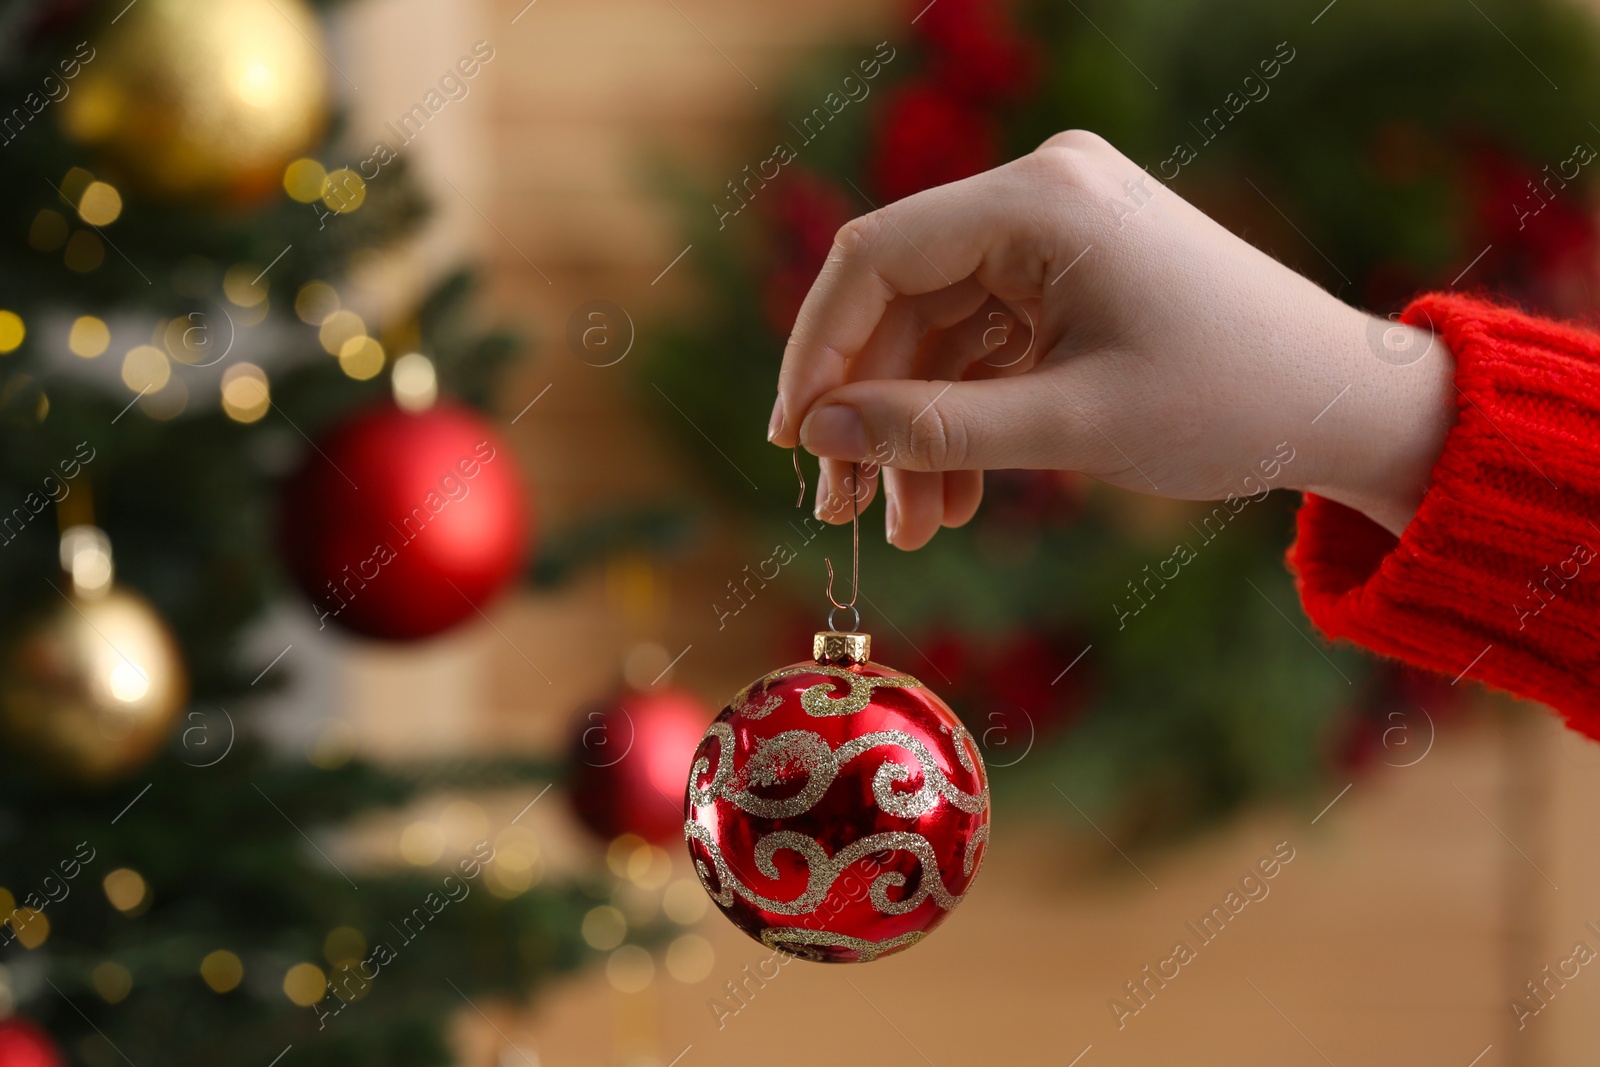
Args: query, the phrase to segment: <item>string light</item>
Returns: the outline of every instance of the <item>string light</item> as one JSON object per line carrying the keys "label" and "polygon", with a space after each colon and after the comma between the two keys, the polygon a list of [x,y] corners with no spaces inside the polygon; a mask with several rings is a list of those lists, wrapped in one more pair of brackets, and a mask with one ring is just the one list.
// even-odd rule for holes
{"label": "string light", "polygon": [[26,334],[26,330],[23,320],[14,312],[7,310],[0,310],[0,354],[10,353],[20,346]]}
{"label": "string light", "polygon": [[349,338],[340,348],[338,357],[341,370],[350,378],[360,381],[368,380],[381,373],[386,361],[384,349],[377,340],[369,336],[363,335]]}
{"label": "string light", "polygon": [[165,387],[171,373],[169,360],[165,352],[151,345],[139,345],[129,350],[124,357],[121,372],[122,381],[131,390],[137,393],[153,392]]}
{"label": "string light", "polygon": [[80,218],[85,222],[93,226],[101,227],[109,225],[119,217],[122,209],[122,198],[114,186],[102,181],[91,181],[77,201],[77,207]]}
{"label": "string light", "polygon": [[592,909],[585,915],[581,925],[581,933],[584,940],[590,947],[600,951],[606,951],[619,946],[627,934],[627,922],[622,912],[616,908],[609,905],[601,905]]}
{"label": "string light", "polygon": [[51,931],[50,923],[43,911],[28,907],[15,909],[7,921],[11,924],[17,939],[23,946],[31,951],[43,945],[48,938]]}
{"label": "string light", "polygon": [[95,598],[109,591],[114,575],[114,568],[109,539],[103,530],[91,525],[74,525],[62,531],[59,544],[59,559],[62,570],[67,574],[76,594],[82,597]]}
{"label": "string light", "polygon": [[110,332],[105,322],[95,316],[85,315],[75,319],[69,331],[68,346],[70,351],[81,358],[94,358],[103,353],[110,344]]}
{"label": "string light", "polygon": [[391,377],[391,383],[395,401],[402,409],[413,412],[425,411],[434,404],[438,395],[437,375],[432,361],[420,353],[412,352],[401,356],[395,362]]}
{"label": "string light", "polygon": [[223,374],[221,381],[221,401],[224,412],[230,419],[243,424],[253,423],[263,417],[270,408],[270,388],[264,370],[246,361],[230,366]]}
{"label": "string light", "polygon": [[130,868],[119,868],[107,874],[103,880],[103,888],[109,902],[119,911],[125,914],[134,914],[141,911],[148,904],[149,896],[147,883],[138,872]]}
{"label": "string light", "polygon": [[366,323],[360,316],[350,310],[337,310],[326,317],[319,327],[319,340],[323,348],[331,355],[337,356],[346,342],[353,338],[366,335]]}
{"label": "string light", "polygon": [[626,832],[612,840],[607,848],[607,864],[613,874],[620,878],[627,877],[628,863],[635,852],[642,847],[648,847],[648,843],[642,837]]}
{"label": "string light", "polygon": [[322,999],[328,988],[327,979],[323,970],[314,963],[302,962],[290,967],[286,973],[283,983],[283,991],[290,1001],[300,1007],[308,1007]]}
{"label": "string light", "polygon": [[260,267],[247,263],[239,263],[229,268],[224,275],[222,288],[228,299],[237,306],[244,308],[255,307],[267,298],[267,289],[259,283],[260,276],[264,273]]}
{"label": "string light", "polygon": [[321,199],[326,206],[337,213],[343,214],[352,212],[358,209],[364,201],[366,193],[366,184],[360,176],[348,168],[342,168],[327,174],[323,186]]}
{"label": "string light", "polygon": [[298,292],[295,301],[295,311],[299,318],[307,324],[321,326],[340,306],[340,299],[336,290],[325,282],[314,280],[304,284]]}
{"label": "string light", "polygon": [[59,186],[59,190],[64,199],[71,204],[77,204],[86,190],[95,180],[93,174],[86,169],[79,167],[72,167],[64,175]]}
{"label": "string light", "polygon": [[301,203],[310,203],[319,199],[322,195],[327,175],[325,169],[318,161],[307,158],[300,158],[290,163],[285,169],[283,183],[286,192],[294,200]]}
{"label": "string light", "polygon": [[231,951],[218,949],[206,955],[201,962],[199,970],[203,980],[214,992],[221,994],[229,992],[236,988],[242,980],[244,972],[243,964],[239,957]]}

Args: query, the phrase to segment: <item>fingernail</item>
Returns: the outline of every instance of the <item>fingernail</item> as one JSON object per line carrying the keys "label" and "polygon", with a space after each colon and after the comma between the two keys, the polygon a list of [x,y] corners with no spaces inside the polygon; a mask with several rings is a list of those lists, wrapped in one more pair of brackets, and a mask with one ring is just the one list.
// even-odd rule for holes
{"label": "fingernail", "polygon": [[892,545],[898,530],[899,518],[897,501],[895,495],[886,491],[886,541]]}
{"label": "fingernail", "polygon": [[825,509],[824,505],[830,493],[826,463],[819,466],[814,507],[814,516],[820,520],[826,521]]}
{"label": "fingernail", "polygon": [[770,443],[782,427],[784,416],[783,402],[780,395],[775,402],[769,421],[767,439]]}
{"label": "fingernail", "polygon": [[865,457],[869,450],[865,428],[860,416],[855,409],[842,405],[829,405],[813,411],[805,419],[800,430],[800,440],[807,450],[818,456],[847,460],[859,460]]}

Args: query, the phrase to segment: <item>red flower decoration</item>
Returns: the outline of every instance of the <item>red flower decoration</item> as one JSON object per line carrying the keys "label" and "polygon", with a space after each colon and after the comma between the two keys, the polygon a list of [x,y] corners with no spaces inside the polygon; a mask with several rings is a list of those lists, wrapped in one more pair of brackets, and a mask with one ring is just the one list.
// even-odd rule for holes
{"label": "red flower decoration", "polygon": [[993,117],[944,87],[925,80],[915,80],[892,90],[879,114],[871,170],[874,187],[885,201],[895,201],[923,190],[972,176],[996,165],[998,153],[998,134]]}
{"label": "red flower decoration", "polygon": [[1569,181],[1559,174],[1577,161],[1558,161],[1541,170],[1498,149],[1479,147],[1469,157],[1468,180],[1472,198],[1472,245],[1492,246],[1472,274],[1480,283],[1549,314],[1574,315],[1591,310],[1591,294],[1600,258],[1600,236],[1583,170]]}
{"label": "red flower decoration", "polygon": [[1058,633],[1047,639],[1031,634],[1023,634],[1001,649],[989,664],[983,689],[1004,715],[1009,708],[1026,712],[1040,738],[1054,734],[1078,716],[1087,704],[1089,669],[1086,664],[1073,662],[1086,644],[1076,634]]}
{"label": "red flower decoration", "polygon": [[796,170],[775,186],[769,209],[777,252],[775,266],[767,277],[763,294],[763,307],[769,323],[776,333],[789,333],[804,298],[825,261],[837,232],[851,217],[851,204],[844,193],[817,175],[801,170]]}
{"label": "red flower decoration", "polygon": [[1088,642],[1071,629],[1009,634],[1001,642],[980,642],[956,630],[941,629],[916,643],[886,635],[875,639],[875,648],[881,645],[882,657],[905,663],[912,674],[944,691],[969,727],[985,756],[1001,766],[1062,731],[1090,706],[1094,678],[1090,663],[1078,660]]}
{"label": "red flower decoration", "polygon": [[934,81],[956,95],[979,101],[1014,100],[1025,95],[1036,83],[1040,65],[1039,49],[1018,34],[1006,5],[984,0],[937,0],[930,6],[916,3],[921,12],[915,25],[930,47]]}

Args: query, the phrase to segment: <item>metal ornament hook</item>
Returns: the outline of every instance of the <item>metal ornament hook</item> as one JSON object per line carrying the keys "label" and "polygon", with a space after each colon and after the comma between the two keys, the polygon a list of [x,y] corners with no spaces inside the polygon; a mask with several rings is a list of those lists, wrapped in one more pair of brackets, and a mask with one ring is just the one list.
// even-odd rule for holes
{"label": "metal ornament hook", "polygon": [[[849,601],[841,603],[834,594],[834,569],[830,557],[825,557],[827,577],[825,593],[832,607],[828,617],[829,629],[835,631],[839,629],[834,620],[835,612],[842,610],[851,610],[853,621],[849,631],[855,632],[860,626],[860,613],[856,603],[859,597],[860,493],[858,465],[853,462],[851,466],[851,494],[853,510],[852,523],[852,591]],[[798,448],[791,450],[800,489],[796,507],[803,507],[806,488],[804,476],[799,463]]]}

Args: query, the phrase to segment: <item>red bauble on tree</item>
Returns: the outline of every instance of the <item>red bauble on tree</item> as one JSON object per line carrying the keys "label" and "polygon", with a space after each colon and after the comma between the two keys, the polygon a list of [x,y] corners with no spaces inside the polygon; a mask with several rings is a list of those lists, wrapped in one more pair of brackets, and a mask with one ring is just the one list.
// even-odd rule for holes
{"label": "red bauble on tree", "polygon": [[590,830],[606,840],[628,832],[658,843],[668,841],[681,834],[682,785],[709,712],[703,701],[686,691],[674,689],[630,691],[587,707],[579,718],[572,744],[568,791],[575,813]]}
{"label": "red bauble on tree", "polygon": [[467,619],[520,575],[529,550],[531,508],[512,455],[480,415],[454,404],[441,403],[415,414],[386,403],[356,415],[320,439],[284,493],[280,523],[285,554],[296,579],[315,604],[321,623],[334,622],[365,636],[402,640],[431,636]]}
{"label": "red bauble on tree", "polygon": [[65,1067],[65,1061],[52,1038],[43,1029],[19,1017],[0,1020],[0,1067]]}
{"label": "red bauble on tree", "polygon": [[871,640],[866,634],[826,632],[816,634],[813,658],[767,675],[742,691],[714,722],[697,749],[688,782],[684,830],[693,862],[703,885],[733,923],[764,945],[821,962],[866,962],[903,949],[924,938],[963,899],[981,863],[989,833],[989,794],[979,748],[949,707],[915,678],[868,661]]}

